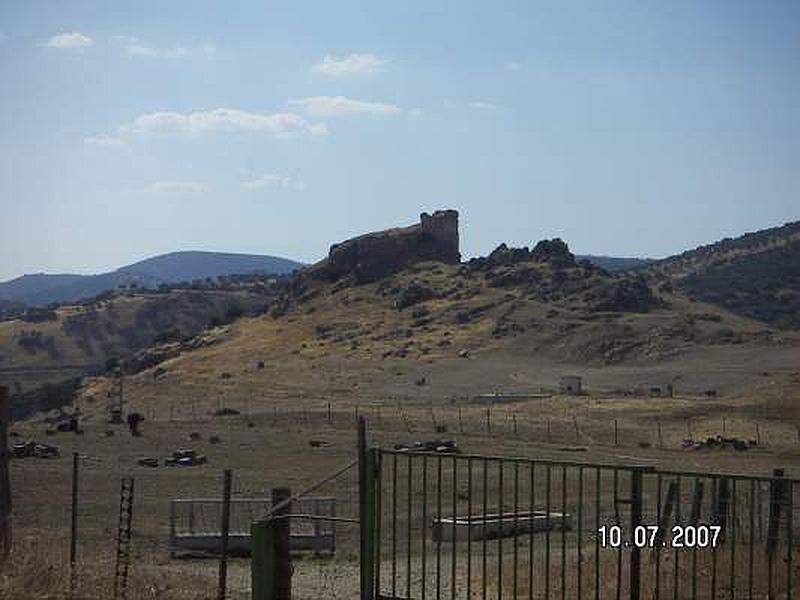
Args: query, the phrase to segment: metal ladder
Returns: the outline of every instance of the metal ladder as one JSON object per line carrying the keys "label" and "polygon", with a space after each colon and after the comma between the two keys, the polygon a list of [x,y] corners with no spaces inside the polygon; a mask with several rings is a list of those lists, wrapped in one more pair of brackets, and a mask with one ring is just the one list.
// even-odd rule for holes
{"label": "metal ladder", "polygon": [[126,598],[128,574],[130,562],[131,528],[133,503],[134,483],[134,478],[121,478],[120,501],[115,574],[114,587],[114,600],[122,600]]}

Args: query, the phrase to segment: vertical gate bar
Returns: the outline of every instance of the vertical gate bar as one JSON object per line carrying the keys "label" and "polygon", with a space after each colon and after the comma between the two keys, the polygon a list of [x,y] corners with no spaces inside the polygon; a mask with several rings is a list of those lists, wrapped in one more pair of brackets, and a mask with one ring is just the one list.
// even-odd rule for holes
{"label": "vertical gate bar", "polygon": [[397,454],[392,454],[392,463],[392,548],[391,553],[392,557],[391,574],[391,584],[392,596],[396,598],[397,592],[397,502],[398,492],[397,488],[398,482],[398,459]]}
{"label": "vertical gate bar", "polygon": [[498,586],[498,600],[502,600],[502,595],[503,587],[502,583],[503,561],[503,540],[504,502],[504,469],[505,467],[503,459],[498,459],[499,478],[498,485],[498,503],[499,509],[498,513],[499,529],[499,535],[497,536],[498,558],[497,570]]}
{"label": "vertical gate bar", "polygon": [[376,550],[378,543],[376,539],[376,496],[377,488],[376,481],[380,475],[378,468],[380,461],[380,451],[376,449],[367,449],[366,422],[362,417],[358,422],[359,513],[360,563],[360,594],[361,600],[372,600],[375,596],[376,576],[375,572]]}
{"label": "vertical gate bar", "polygon": [[754,544],[755,525],[754,521],[755,509],[756,481],[751,479],[750,483],[749,514],[749,533],[748,566],[748,599],[753,600],[754,571]]}
{"label": "vertical gate bar", "polygon": [[513,598],[516,599],[518,595],[518,549],[517,545],[518,539],[518,522],[519,500],[519,460],[514,460],[514,477],[513,486],[514,506],[513,529],[514,527],[513,542]]}
{"label": "vertical gate bar", "polygon": [[406,496],[407,500],[406,527],[407,532],[406,541],[406,597],[411,597],[411,562],[412,518],[412,508],[413,504],[412,489],[413,482],[412,473],[413,455],[407,454],[407,491]]}
{"label": "vertical gate bar", "polygon": [[601,489],[601,468],[596,466],[595,471],[595,544],[595,600],[599,600],[600,594],[600,539],[599,535],[600,523]]}
{"label": "vertical gate bar", "polygon": [[[615,466],[613,469],[613,494],[614,516],[614,522],[616,526],[621,527],[620,523],[619,502],[619,469]],[[622,563],[622,546],[620,545],[617,550],[616,590],[616,600],[621,600]]]}
{"label": "vertical gate bar", "polygon": [[[381,594],[381,579],[383,562],[382,559],[382,533],[384,516],[383,487],[383,455],[378,449],[374,450],[375,469],[372,475],[374,482],[374,487],[375,507],[374,512],[375,526],[374,551],[375,563],[374,561],[375,582],[374,587],[376,596]],[[335,534],[335,521],[331,526]],[[335,503],[331,508],[335,512]]]}
{"label": "vertical gate bar", "polygon": [[467,571],[466,594],[467,600],[471,600],[472,559],[473,503],[472,497],[473,489],[473,457],[467,458],[467,468],[468,472],[467,476],[468,484],[467,508],[468,518],[467,549]]}
{"label": "vertical gate bar", "polygon": [[732,478],[731,486],[730,507],[730,514],[729,525],[732,531],[730,538],[730,596],[732,600],[735,599],[736,593],[735,565],[736,543],[736,508],[737,500],[736,496],[737,480]]}
{"label": "vertical gate bar", "polygon": [[[690,521],[692,526],[697,527],[699,520],[703,494],[703,484],[698,477],[695,477]],[[696,600],[697,596],[697,543],[692,548],[692,599]]]}
{"label": "vertical gate bar", "polygon": [[[674,525],[681,525],[682,492],[681,494],[681,476],[677,475],[675,479],[675,498]],[[673,549],[672,553],[674,561],[673,588],[673,600],[678,600],[679,596],[680,553]]]}
{"label": "vertical gate bar", "polygon": [[566,599],[566,497],[567,467],[562,464],[561,489],[561,517],[560,522],[561,536],[561,561],[560,565],[561,573],[560,575],[561,595],[562,600]]}
{"label": "vertical gate bar", "polygon": [[794,481],[790,480],[786,483],[787,489],[786,488],[787,498],[786,504],[787,524],[787,556],[786,560],[787,570],[787,599],[791,600],[792,596],[792,549],[794,542],[793,537],[793,485]]}
{"label": "vertical gate bar", "polygon": [[230,507],[232,480],[232,473],[230,469],[224,470],[222,517],[221,522],[221,547],[218,577],[218,600],[226,600],[227,592],[228,541],[229,541],[230,517]]}
{"label": "vertical gate bar", "polygon": [[426,568],[427,566],[427,543],[426,545],[428,523],[427,512],[427,484],[428,482],[427,455],[423,455],[422,460],[422,516],[421,521],[422,539],[421,543],[422,547],[421,566],[421,596],[422,600],[426,600],[427,584]]}
{"label": "vertical gate bar", "polygon": [[442,516],[442,459],[441,455],[437,455],[437,512],[438,530],[439,534],[437,538],[436,551],[436,600],[441,600],[441,551],[443,531]]}
{"label": "vertical gate bar", "polygon": [[[73,451],[72,472],[71,507],[70,553],[70,586],[69,593],[71,598],[75,595],[77,584],[77,536],[79,481],[79,454]],[[172,519],[172,527],[174,532],[174,519]],[[1,447],[0,452],[6,451],[4,447]],[[172,545],[174,549],[174,536],[173,534]],[[0,544],[4,544],[4,540],[0,540]],[[171,510],[175,506],[171,503]],[[4,515],[0,515],[0,519],[4,518]]]}
{"label": "vertical gate bar", "polygon": [[[636,468],[630,471],[631,484],[630,487],[630,528],[629,535],[634,536],[637,529],[642,525],[643,468]],[[630,600],[640,600],[641,576],[641,549],[635,542],[631,546],[631,555],[629,561],[629,594]]]}
{"label": "vertical gate bar", "polygon": [[482,511],[482,594],[482,600],[486,600],[487,596],[487,533],[486,529],[487,519],[487,501],[488,479],[488,460],[482,457],[482,467],[483,491],[482,498],[483,502]]}
{"label": "vertical gate bar", "polygon": [[457,541],[456,521],[457,511],[457,459],[455,453],[452,458],[452,495],[451,499],[452,507],[452,536],[451,559],[451,600],[455,600],[456,594]]}
{"label": "vertical gate bar", "polygon": [[578,471],[577,512],[577,537],[576,541],[577,553],[577,589],[576,598],[582,598],[582,536],[583,514],[583,494],[584,466],[579,466]]}
{"label": "vertical gate bar", "polygon": [[655,565],[654,600],[660,600],[660,579],[661,537],[663,533],[660,529],[662,518],[662,489],[663,485],[662,478],[662,474],[657,474],[657,490],[656,511],[657,523],[659,527],[656,538],[658,542],[654,550],[655,554]]}
{"label": "vertical gate bar", "polygon": [[529,495],[529,512],[531,516],[531,531],[529,537],[529,559],[528,572],[529,600],[533,600],[534,584],[534,528],[533,521],[535,513],[535,462],[530,462],[529,467],[530,486]]}
{"label": "vertical gate bar", "polygon": [[546,502],[546,510],[545,549],[545,598],[550,599],[550,569],[551,521],[551,494],[552,472],[552,467],[550,463],[546,464],[546,484],[545,488]]}
{"label": "vertical gate bar", "polygon": [[[715,515],[715,511],[718,504],[718,487],[719,485],[717,477],[712,477],[711,482],[711,523],[714,525],[718,525],[718,519]],[[712,563],[711,586],[711,594],[712,598],[716,598],[718,558],[717,548],[716,546],[712,548]]]}

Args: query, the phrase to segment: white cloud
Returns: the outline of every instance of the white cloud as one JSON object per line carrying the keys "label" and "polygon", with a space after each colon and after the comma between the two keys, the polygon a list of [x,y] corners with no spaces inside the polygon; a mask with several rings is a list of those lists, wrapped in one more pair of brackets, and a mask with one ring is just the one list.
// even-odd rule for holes
{"label": "white cloud", "polygon": [[190,194],[205,193],[211,190],[207,185],[201,183],[188,181],[160,181],[147,186],[142,190],[146,193],[163,194]]}
{"label": "white cloud", "polygon": [[4,43],[8,38],[8,36],[2,31],[0,31],[0,43]]}
{"label": "white cloud", "polygon": [[123,146],[125,143],[123,139],[113,136],[92,136],[82,139],[85,145],[101,147],[116,147]]}
{"label": "white cloud", "polygon": [[180,58],[188,56],[190,52],[188,48],[180,46],[171,48],[157,48],[139,44],[130,44],[126,46],[126,50],[130,55],[135,56],[153,58]]}
{"label": "white cloud", "polygon": [[311,71],[317,73],[338,77],[356,74],[375,72],[381,66],[387,62],[372,54],[366,53],[354,53],[340,59],[337,59],[329,55],[325,56],[322,62],[312,66]]}
{"label": "white cloud", "polygon": [[170,112],[158,112],[141,115],[131,123],[120,127],[120,134],[174,133],[197,134],[209,132],[222,132],[233,133],[248,132],[263,133],[282,138],[305,133],[313,135],[324,135],[328,131],[326,125],[322,123],[311,122],[300,115],[291,112],[266,114],[249,112],[232,109],[219,108],[213,110],[188,113]]}
{"label": "white cloud", "polygon": [[468,105],[472,108],[484,110],[488,110],[499,109],[503,108],[503,106],[498,104],[481,101],[473,101]]}
{"label": "white cloud", "polygon": [[400,108],[395,105],[386,103],[361,101],[340,96],[318,96],[300,99],[291,99],[287,102],[291,105],[302,106],[309,115],[321,117],[327,116],[331,117],[358,114],[396,114],[400,112]]}
{"label": "white cloud", "polygon": [[112,37],[112,40],[125,46],[125,50],[129,55],[138,57],[153,58],[174,59],[187,57],[192,54],[201,53],[209,55],[216,53],[217,49],[215,44],[208,42],[203,43],[197,46],[185,46],[179,45],[168,47],[158,47],[147,44],[143,42],[137,37],[128,35],[117,35]]}
{"label": "white cloud", "polygon": [[78,49],[92,46],[95,43],[93,39],[79,32],[73,32],[69,33],[64,33],[53,36],[42,45],[46,47],[60,49]]}
{"label": "white cloud", "polygon": [[518,71],[522,69],[522,65],[518,62],[513,61],[509,61],[504,64],[504,69],[507,71]]}
{"label": "white cloud", "polygon": [[[293,183],[292,178],[285,175],[272,173],[268,173],[259,177],[243,182],[242,187],[249,190],[259,190],[272,187],[280,187],[285,189],[290,187]],[[302,185],[301,181],[294,184],[296,188],[298,184]]]}

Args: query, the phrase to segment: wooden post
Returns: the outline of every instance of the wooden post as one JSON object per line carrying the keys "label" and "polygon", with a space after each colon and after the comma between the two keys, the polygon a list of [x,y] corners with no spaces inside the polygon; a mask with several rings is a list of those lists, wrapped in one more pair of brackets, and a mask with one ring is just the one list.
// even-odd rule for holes
{"label": "wooden post", "polygon": [[327,405],[327,415],[328,425],[330,426],[332,423],[332,407],[331,402],[332,401],[328,400]]}
{"label": "wooden post", "polygon": [[546,423],[547,427],[547,438],[548,444],[551,440],[551,420],[548,418]]}
{"label": "wooden post", "polygon": [[487,430],[488,433],[491,433],[491,407],[487,406],[486,418]]}
{"label": "wooden post", "polygon": [[228,546],[230,519],[231,489],[231,470],[227,469],[224,472],[222,513],[221,526],[221,541],[218,583],[218,589],[217,600],[225,600],[226,596],[227,582],[227,568]]}
{"label": "wooden post", "polygon": [[518,431],[517,424],[517,418],[516,413],[512,413],[513,425],[513,431],[514,435],[517,435]]}
{"label": "wooden post", "polygon": [[270,515],[274,522],[274,552],[275,562],[273,587],[274,591],[273,599],[278,600],[291,600],[291,577],[292,571],[290,549],[290,520],[287,516],[291,514],[291,503],[285,502],[291,498],[291,490],[287,488],[274,488],[272,492],[272,507],[279,506],[283,503],[287,503]]}
{"label": "wooden post", "polygon": [[760,426],[758,422],[757,421],[755,425],[756,429],[756,440],[757,446],[761,446]]}
{"label": "wooden post", "polygon": [[10,400],[8,388],[0,386],[0,563],[6,558],[11,550],[12,536],[10,516],[11,512],[11,493],[8,460],[9,460],[7,430],[10,423]]}
{"label": "wooden post", "polygon": [[690,419],[687,418],[686,424],[687,428],[687,432],[688,436],[689,439],[693,439],[692,431],[691,427],[691,423]]}
{"label": "wooden post", "polygon": [[660,419],[658,419],[657,422],[658,438],[659,444],[659,448],[663,449],[662,427]]}
{"label": "wooden post", "polygon": [[574,413],[573,415],[573,420],[575,432],[575,439],[576,443],[579,441],[580,435],[577,419],[576,415]]}
{"label": "wooden post", "polygon": [[463,434],[463,422],[462,413],[462,409],[459,405],[458,410],[459,431],[459,432]]}
{"label": "wooden post", "polygon": [[618,421],[616,418],[614,421],[614,445],[617,446],[619,445],[618,432]]}
{"label": "wooden post", "polygon": [[77,535],[78,507],[79,495],[78,491],[79,471],[79,453],[73,452],[72,471],[71,511],[70,550],[69,558],[70,564],[70,598],[74,597],[77,586]]}
{"label": "wooden post", "polygon": [[722,432],[724,436],[726,433],[726,418],[724,417],[722,417]]}

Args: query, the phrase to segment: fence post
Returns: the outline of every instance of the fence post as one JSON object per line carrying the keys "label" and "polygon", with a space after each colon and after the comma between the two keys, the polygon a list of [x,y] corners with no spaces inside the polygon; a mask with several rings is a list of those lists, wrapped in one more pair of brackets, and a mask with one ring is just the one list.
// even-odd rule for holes
{"label": "fence post", "polygon": [[276,522],[272,520],[254,522],[251,527],[252,558],[251,563],[251,580],[252,600],[275,600],[275,581],[274,526]]}
{"label": "fence post", "polygon": [[[642,522],[643,488],[643,474],[647,471],[653,471],[652,467],[633,467],[630,472],[631,478],[630,503],[630,531],[632,536],[637,528],[641,526]],[[629,580],[629,584],[630,600],[640,600],[641,594],[641,549],[634,544],[631,549]]]}
{"label": "fence post", "polygon": [[218,600],[225,600],[227,587],[227,565],[230,516],[231,488],[231,470],[227,469],[224,472],[222,513],[221,526],[221,540],[220,559],[218,577],[218,592],[217,596]]}
{"label": "fence post", "polygon": [[662,424],[659,418],[657,421],[659,448],[663,450]]}
{"label": "fence post", "polygon": [[614,421],[614,445],[617,446],[619,441],[618,438],[618,421],[616,418]]}
{"label": "fence post", "polygon": [[74,597],[77,586],[77,532],[78,510],[78,503],[79,453],[73,452],[72,471],[71,506],[70,555],[69,553],[70,568],[70,579],[69,583],[70,589],[70,598]]}
{"label": "fence post", "polygon": [[[254,523],[251,527],[252,558],[251,565],[251,580],[252,600],[291,600],[291,569],[289,547],[290,524],[287,516],[292,511],[288,504],[273,513],[265,520]],[[287,488],[274,488],[272,492],[272,506],[277,506],[291,497],[291,491]]]}
{"label": "fence post", "polygon": [[373,600],[375,596],[375,573],[377,545],[376,534],[377,515],[376,506],[376,485],[379,474],[378,465],[378,449],[367,449],[366,428],[365,421],[362,417],[359,421],[358,438],[359,473],[359,523],[360,545],[360,600]]}
{"label": "fence post", "polygon": [[274,520],[272,525],[274,534],[273,542],[274,546],[274,600],[291,600],[292,585],[291,585],[292,571],[290,549],[290,532],[291,526],[289,516],[291,512],[291,503],[285,502],[291,498],[291,490],[287,488],[275,488],[272,492],[272,507],[277,506],[283,503],[287,503],[283,507],[275,511],[272,516]]}
{"label": "fence post", "polygon": [[7,429],[10,422],[10,402],[8,387],[0,386],[0,563],[5,559],[11,550],[12,536],[10,516],[11,510],[11,495],[8,459]]}

